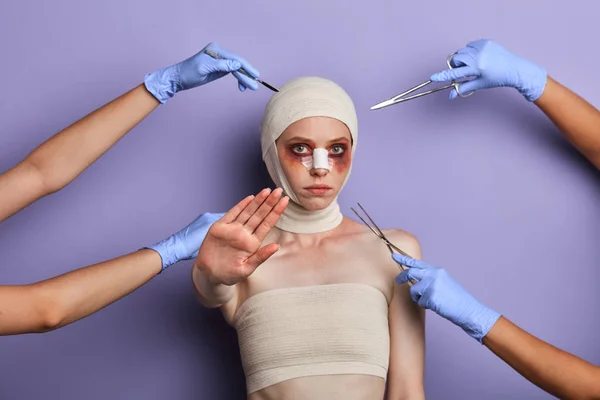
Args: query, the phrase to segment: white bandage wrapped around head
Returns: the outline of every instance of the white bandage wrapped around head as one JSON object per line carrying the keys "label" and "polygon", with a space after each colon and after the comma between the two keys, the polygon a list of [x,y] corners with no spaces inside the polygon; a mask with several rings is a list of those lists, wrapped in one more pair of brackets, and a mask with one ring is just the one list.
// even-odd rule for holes
{"label": "white bandage wrapped around head", "polygon": [[[288,82],[280,88],[280,92],[273,95],[266,108],[261,124],[261,138],[262,156],[269,173],[275,184],[283,189],[285,194],[292,200],[276,225],[281,229],[299,233],[309,233],[320,232],[332,229],[341,223],[342,218],[336,198],[325,210],[309,211],[298,205],[298,199],[291,189],[281,167],[275,142],[287,127],[303,118],[319,116],[334,118],[344,123],[349,129],[352,139],[352,157],[357,144],[358,124],[354,104],[346,92],[337,84],[327,79],[316,77],[301,77]],[[350,174],[351,166],[344,182],[345,184]],[[317,156],[322,163],[322,156]]]}

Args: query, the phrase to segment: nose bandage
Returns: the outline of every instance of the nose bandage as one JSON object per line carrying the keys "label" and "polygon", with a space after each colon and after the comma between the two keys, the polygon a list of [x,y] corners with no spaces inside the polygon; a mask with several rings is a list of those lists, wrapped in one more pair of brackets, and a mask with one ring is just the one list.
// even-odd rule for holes
{"label": "nose bandage", "polygon": [[304,166],[309,170],[316,169],[325,169],[331,171],[333,164],[333,160],[329,157],[329,153],[326,149],[316,148],[310,156],[302,157],[301,161]]}

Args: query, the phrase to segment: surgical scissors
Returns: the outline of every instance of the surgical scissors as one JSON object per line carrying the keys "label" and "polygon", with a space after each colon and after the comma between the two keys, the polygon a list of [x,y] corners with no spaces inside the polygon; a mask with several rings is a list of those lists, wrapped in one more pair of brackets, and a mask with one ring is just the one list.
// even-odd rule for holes
{"label": "surgical scissors", "polygon": [[[249,73],[242,68],[237,71],[251,79],[256,81],[266,87],[275,92],[280,92],[278,91],[280,90],[264,81],[257,78],[252,77]],[[215,59],[221,59],[221,57],[209,50],[205,50],[204,52],[209,56]]]}
{"label": "surgical scissors", "polygon": [[[411,256],[396,246],[388,239],[377,225],[362,206],[358,202],[357,204],[370,222],[370,224],[366,222],[366,221],[352,206],[351,209],[363,223],[369,227],[372,232],[376,235],[385,243],[389,250],[392,255],[396,253],[395,252],[406,256],[411,257]],[[409,267],[398,263],[399,267],[403,270],[407,270]],[[411,286],[415,283],[417,283],[413,280],[406,282]]]}
{"label": "surgical scissors", "polygon": [[[402,102],[424,96],[432,93],[450,88],[454,89],[460,97],[467,97],[473,94],[473,91],[466,94],[462,94],[459,89],[460,84],[468,81],[469,80],[460,81],[452,80],[450,84],[423,92],[407,97],[405,96],[422,88],[433,82],[434,81],[428,80],[412,88],[389,99],[372,106],[370,109],[375,110],[379,109]],[[454,52],[447,57],[446,62],[449,69],[454,69],[451,63],[452,57],[458,53]]]}

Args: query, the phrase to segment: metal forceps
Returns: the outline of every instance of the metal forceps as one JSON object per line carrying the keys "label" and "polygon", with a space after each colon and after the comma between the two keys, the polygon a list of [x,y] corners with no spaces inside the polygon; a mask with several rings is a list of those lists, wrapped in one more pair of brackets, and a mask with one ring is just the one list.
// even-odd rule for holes
{"label": "metal forceps", "polygon": [[[469,80],[458,81],[452,80],[450,84],[406,97],[404,97],[432,83],[434,81],[428,80],[412,88],[389,99],[372,106],[370,109],[375,110],[409,100],[424,96],[432,93],[450,88],[454,88],[460,97],[467,97],[475,93],[472,91],[466,94],[462,94],[459,89],[460,84],[468,81]],[[454,52],[447,57],[446,62],[449,69],[455,69],[451,64],[452,57],[458,53]]]}
{"label": "metal forceps", "polygon": [[[280,90],[264,81],[257,78],[252,77],[249,73],[242,68],[237,71],[251,79],[256,81],[266,87],[275,92],[280,92],[278,91]],[[209,50],[205,50],[204,52],[209,56],[215,59],[221,59],[221,57]]]}
{"label": "metal forceps", "polygon": [[[366,217],[370,221],[370,225],[352,206],[351,209],[363,223],[369,227],[373,233],[379,237],[386,245],[393,256],[394,252],[410,257],[410,255],[403,251],[392,243],[388,239],[366,211],[358,202],[357,204],[360,208]],[[410,269],[406,265],[398,264],[401,269],[404,270]],[[411,286],[417,282],[413,280],[409,280],[407,285]]]}

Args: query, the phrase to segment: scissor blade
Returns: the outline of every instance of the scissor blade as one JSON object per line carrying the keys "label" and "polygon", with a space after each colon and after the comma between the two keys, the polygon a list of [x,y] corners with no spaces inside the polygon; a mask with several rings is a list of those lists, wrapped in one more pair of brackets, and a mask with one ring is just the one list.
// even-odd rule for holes
{"label": "scissor blade", "polygon": [[404,97],[413,92],[426,86],[433,82],[430,80],[428,80],[403,92],[383,102],[377,104],[370,109],[375,110],[405,101],[419,96]]}
{"label": "scissor blade", "polygon": [[375,110],[379,109],[395,104],[394,100],[392,99],[388,99],[388,100],[381,102],[371,107],[370,110]]}
{"label": "scissor blade", "polygon": [[355,209],[351,207],[351,209],[364,224],[376,235],[381,239],[383,240],[383,238],[381,238],[380,233],[375,230],[370,224],[365,221]]}
{"label": "scissor blade", "polygon": [[378,236],[379,236],[387,242],[387,240],[384,235],[382,230],[380,229],[367,212],[362,206],[360,203],[357,203],[357,204],[361,209],[365,215],[369,220],[374,228],[379,232]]}

